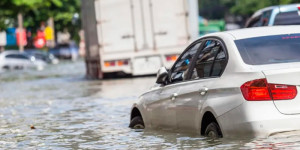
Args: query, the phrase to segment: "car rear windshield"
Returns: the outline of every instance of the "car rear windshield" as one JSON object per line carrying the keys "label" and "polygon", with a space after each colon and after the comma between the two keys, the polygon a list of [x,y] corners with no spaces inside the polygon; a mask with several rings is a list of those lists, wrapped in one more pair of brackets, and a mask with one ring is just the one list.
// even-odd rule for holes
{"label": "car rear windshield", "polygon": [[300,16],[298,12],[299,11],[293,11],[289,12],[286,12],[280,13],[277,15],[276,15],[274,23],[274,25],[299,25],[300,23]]}
{"label": "car rear windshield", "polygon": [[297,34],[291,34],[281,35],[267,36],[251,38],[246,39],[236,40],[235,43],[238,49],[243,60],[246,64],[255,65],[273,64],[278,63],[300,62],[300,35],[299,33]]}

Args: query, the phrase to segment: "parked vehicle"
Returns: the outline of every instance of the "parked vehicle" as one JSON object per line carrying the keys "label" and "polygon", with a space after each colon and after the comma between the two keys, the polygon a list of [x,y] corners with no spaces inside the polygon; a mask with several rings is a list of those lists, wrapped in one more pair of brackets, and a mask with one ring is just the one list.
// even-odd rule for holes
{"label": "parked vehicle", "polygon": [[44,61],[51,64],[55,64],[59,63],[59,61],[53,54],[49,53],[39,50],[26,50],[25,53],[30,56],[34,56],[36,59]]}
{"label": "parked vehicle", "polygon": [[251,27],[264,26],[285,25],[300,25],[300,4],[292,4],[288,5],[283,5],[273,6],[261,9],[255,12],[252,16],[247,22],[245,27],[247,28]]}
{"label": "parked vehicle", "polygon": [[132,76],[155,74],[157,70],[162,66],[171,67],[183,48],[189,44],[190,40],[198,38],[198,7],[197,0],[153,0],[149,1],[145,0],[138,1],[122,0],[110,0],[104,1],[100,0],[90,1],[86,1],[82,6],[82,16],[84,16],[83,25],[85,32],[87,51],[86,59],[88,76],[95,76],[101,79],[101,75],[116,73],[134,75]]}
{"label": "parked vehicle", "polygon": [[300,97],[298,93],[300,82],[300,53],[299,49],[300,41],[300,26],[278,26],[276,27],[266,27],[243,29],[229,31],[209,34],[192,43],[179,57],[171,69],[167,72],[166,68],[161,68],[157,75],[157,85],[147,92],[141,95],[138,102],[134,103],[131,112],[130,123],[129,127],[134,128],[166,128],[170,130],[186,130],[207,136],[216,137],[235,137],[239,136],[258,137],[266,137],[270,135],[286,131],[299,130],[300,116]]}
{"label": "parked vehicle", "polygon": [[78,52],[79,48],[78,47],[75,43],[76,42],[73,42],[65,44],[60,44],[58,45],[54,48],[49,49],[49,53],[60,59],[66,59],[77,60],[79,54]]}
{"label": "parked vehicle", "polygon": [[1,71],[6,70],[15,70],[28,69],[32,69],[43,70],[46,65],[47,64],[43,61],[37,59],[33,56],[30,56],[25,53],[21,53],[17,51],[12,51],[12,50],[10,51],[6,51],[1,53],[0,56],[0,69]]}

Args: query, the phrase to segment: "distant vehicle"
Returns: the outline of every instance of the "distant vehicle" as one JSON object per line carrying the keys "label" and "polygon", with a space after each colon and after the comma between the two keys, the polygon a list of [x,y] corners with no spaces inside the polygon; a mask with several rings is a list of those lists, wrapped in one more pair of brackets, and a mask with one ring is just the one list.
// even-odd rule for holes
{"label": "distant vehicle", "polygon": [[181,54],[173,66],[169,71],[164,67],[159,70],[157,76],[156,86],[140,96],[138,101],[134,103],[131,112],[129,128],[161,128],[174,131],[177,130],[192,132],[211,137],[267,137],[274,134],[286,131],[296,130],[300,130],[300,97],[298,93],[300,82],[300,53],[299,49],[300,41],[300,26],[278,26],[276,27],[266,27],[234,30],[230,31],[214,33],[206,35],[193,43]]}
{"label": "distant vehicle", "polygon": [[266,26],[285,25],[300,25],[300,3],[298,4],[293,4],[285,5],[273,6],[261,9],[255,12],[252,16],[247,22],[245,26],[247,28],[251,27]]}
{"label": "distant vehicle", "polygon": [[43,61],[37,59],[33,56],[30,56],[25,53],[21,53],[17,51],[14,51],[10,50],[12,51],[7,51],[0,53],[0,69],[1,71],[6,70],[15,70],[28,69],[32,69],[43,70],[46,65],[47,64]]}
{"label": "distant vehicle", "polygon": [[91,2],[86,1],[82,8],[83,15],[85,19],[83,22],[85,28],[87,53],[86,52],[87,73],[99,75],[103,73],[105,75],[114,74],[127,74],[135,76],[144,75],[156,74],[157,69],[163,66],[171,67],[183,48],[189,44],[190,40],[198,38],[198,21],[197,0],[142,0],[138,1],[124,0],[96,0]]}
{"label": "distant vehicle", "polygon": [[67,59],[76,60],[78,58],[79,52],[78,53],[79,49],[78,46],[73,42],[69,43],[71,44],[62,44],[58,45],[54,48],[49,49],[49,53],[54,55],[56,57],[60,59]]}
{"label": "distant vehicle", "polygon": [[39,50],[27,50],[24,52],[30,56],[34,56],[36,59],[44,61],[51,64],[55,64],[59,63],[59,61],[53,54],[49,53]]}

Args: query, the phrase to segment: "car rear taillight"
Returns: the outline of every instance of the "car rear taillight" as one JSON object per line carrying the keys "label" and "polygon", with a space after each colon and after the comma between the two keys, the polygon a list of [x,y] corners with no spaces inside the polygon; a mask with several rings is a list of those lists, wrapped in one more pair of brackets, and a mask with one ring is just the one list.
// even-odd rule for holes
{"label": "car rear taillight", "polygon": [[297,90],[296,86],[291,85],[275,84],[269,84],[265,78],[264,79],[260,79],[249,81],[245,83],[240,87],[243,95],[246,100],[251,101],[255,101],[274,100],[290,100],[295,98],[297,94]]}

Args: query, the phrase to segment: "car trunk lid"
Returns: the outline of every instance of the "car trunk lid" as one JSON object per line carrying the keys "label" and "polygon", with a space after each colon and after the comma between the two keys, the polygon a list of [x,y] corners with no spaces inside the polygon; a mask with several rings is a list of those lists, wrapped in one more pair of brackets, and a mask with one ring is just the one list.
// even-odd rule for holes
{"label": "car trunk lid", "polygon": [[[269,84],[277,84],[288,85],[292,85],[296,86],[297,90],[298,91],[299,91],[300,81],[300,68],[287,68],[289,69],[271,70],[267,70],[263,71]],[[295,114],[299,114],[300,112],[300,96],[297,94],[295,98],[290,100],[273,100],[275,106],[278,110],[280,112],[284,114],[290,115]]]}

